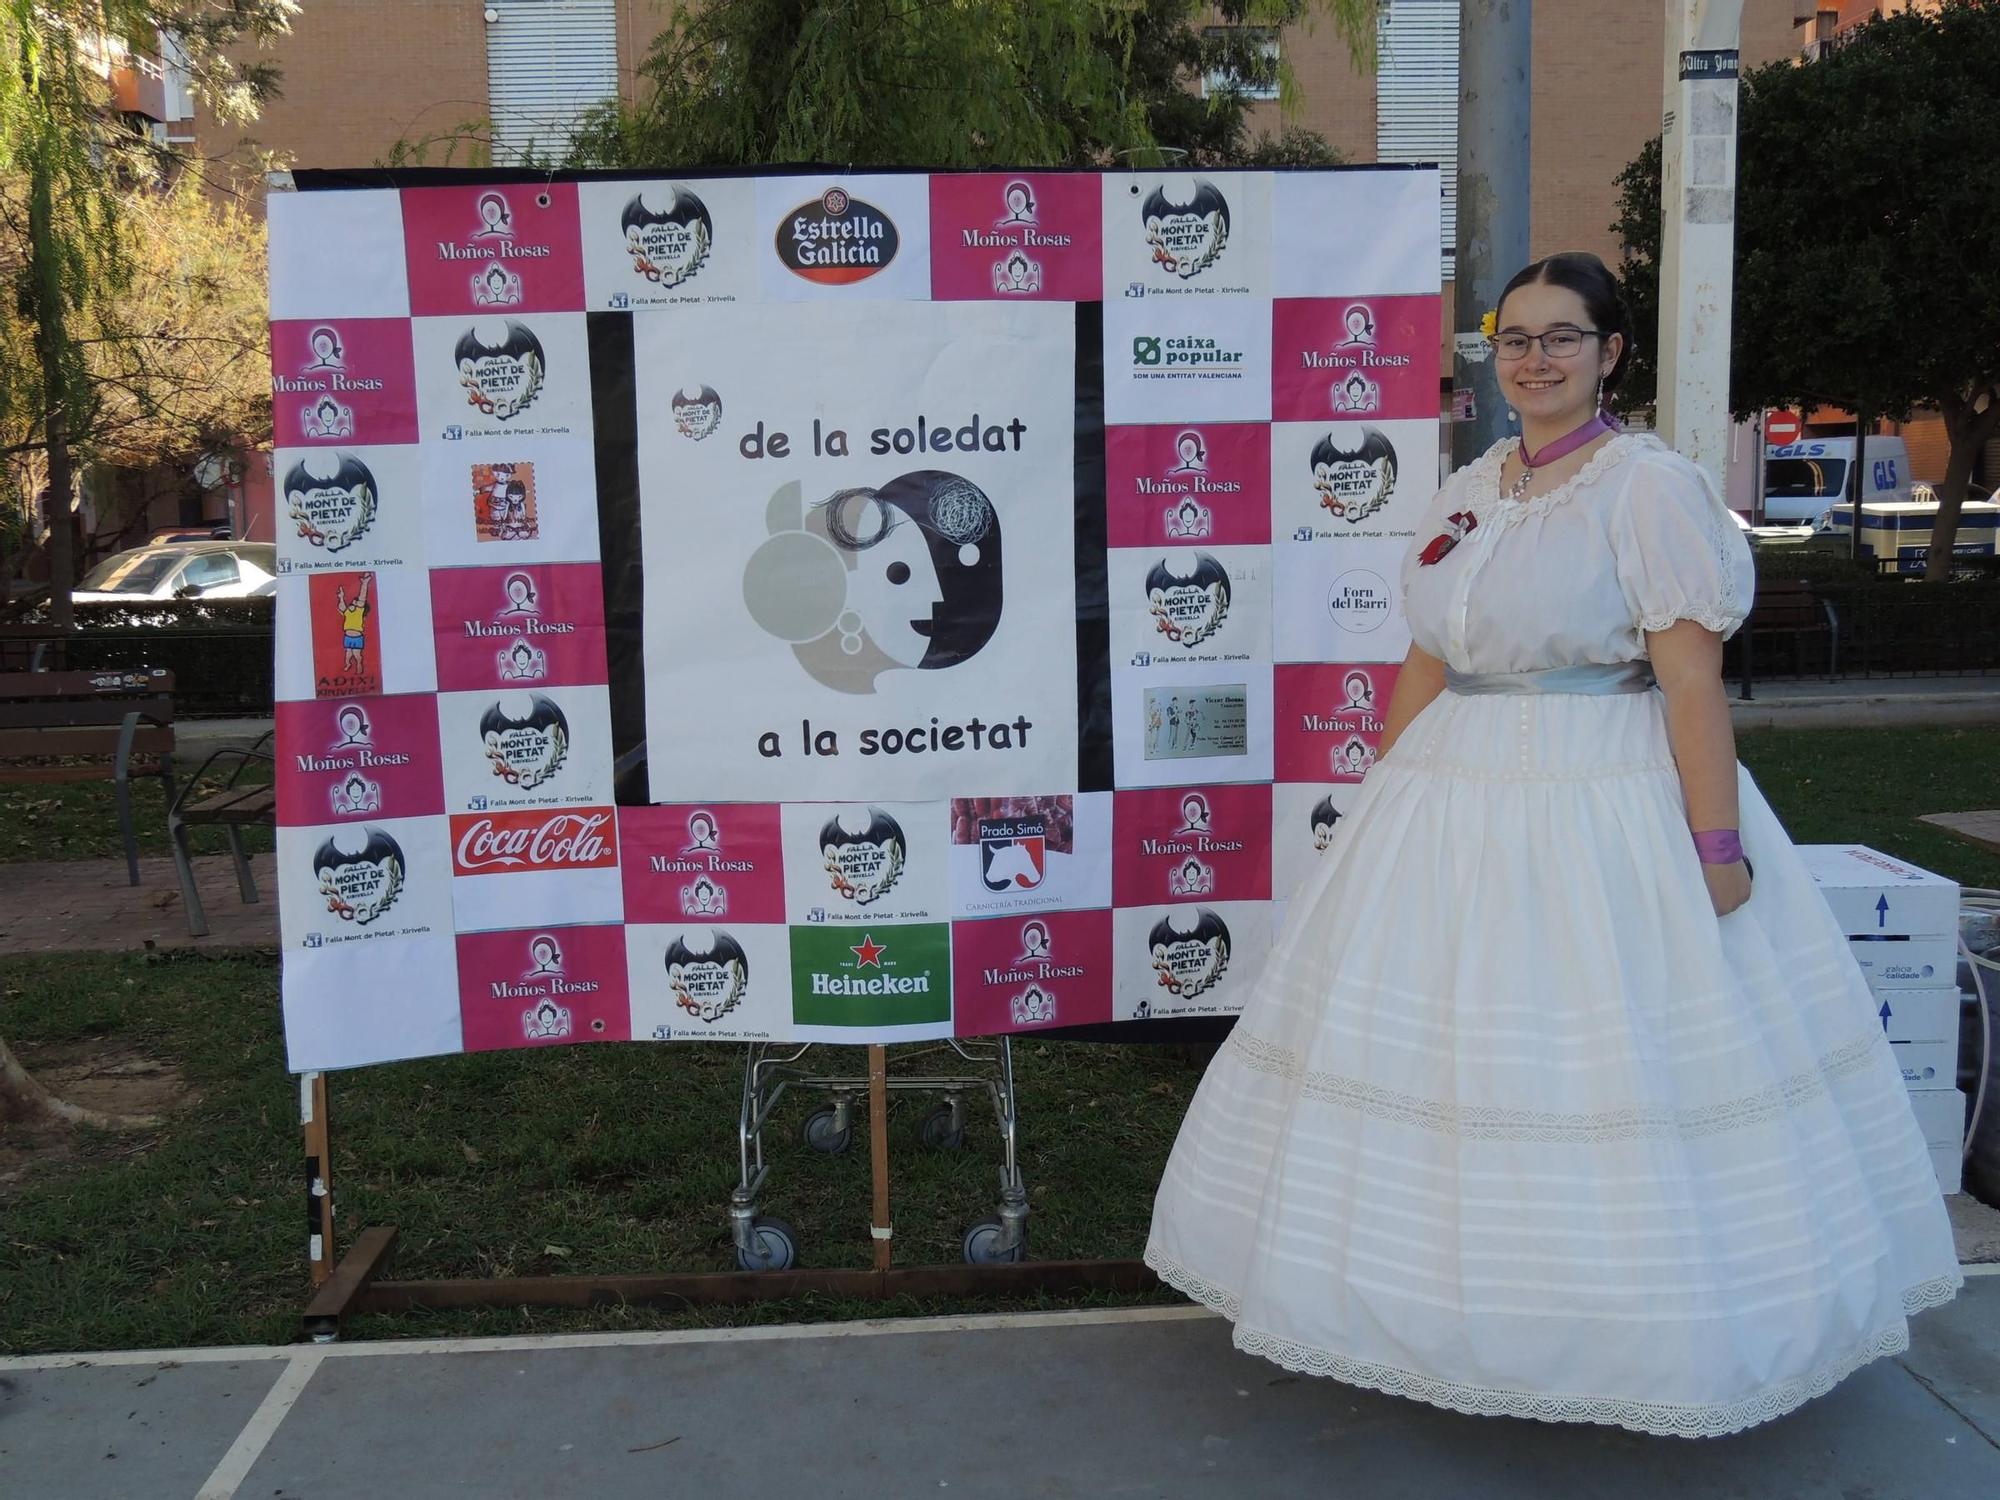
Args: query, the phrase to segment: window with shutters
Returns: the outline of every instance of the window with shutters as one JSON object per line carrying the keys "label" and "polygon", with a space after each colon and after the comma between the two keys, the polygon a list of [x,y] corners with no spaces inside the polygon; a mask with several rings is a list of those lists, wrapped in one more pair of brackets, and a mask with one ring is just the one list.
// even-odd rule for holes
{"label": "window with shutters", "polygon": [[581,117],[594,105],[616,96],[618,89],[616,0],[486,0],[488,85],[495,162],[505,164],[558,157],[564,152]]}
{"label": "window with shutters", "polygon": [[1377,159],[1386,163],[1436,163],[1441,169],[1443,201],[1441,259],[1443,279],[1453,280],[1456,236],[1456,182],[1458,103],[1459,0],[1384,0],[1379,25],[1380,64],[1377,76]]}

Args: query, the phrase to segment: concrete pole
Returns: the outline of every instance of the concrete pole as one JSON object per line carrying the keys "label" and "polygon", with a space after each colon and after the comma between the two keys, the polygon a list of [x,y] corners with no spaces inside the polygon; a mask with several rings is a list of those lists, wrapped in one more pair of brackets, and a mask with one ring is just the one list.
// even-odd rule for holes
{"label": "concrete pole", "polygon": [[1662,177],[1662,235],[1657,413],[1658,428],[1665,441],[1709,472],[1720,488],[1725,483],[1730,427],[1728,408],[1733,277],[1739,47],[1742,0],[1666,0]]}
{"label": "concrete pole", "polygon": [[1453,327],[1458,331],[1453,380],[1458,391],[1471,391],[1475,415],[1452,424],[1452,466],[1461,468],[1518,427],[1501,397],[1490,353],[1477,336],[1485,312],[1496,308],[1503,285],[1528,261],[1530,217],[1531,0],[1460,0],[1460,32],[1456,259]]}

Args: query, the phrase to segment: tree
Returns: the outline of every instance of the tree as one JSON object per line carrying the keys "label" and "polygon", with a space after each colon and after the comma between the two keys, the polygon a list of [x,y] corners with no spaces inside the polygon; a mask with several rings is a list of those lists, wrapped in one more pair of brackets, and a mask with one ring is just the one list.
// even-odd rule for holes
{"label": "tree", "polygon": [[0,172],[18,175],[23,185],[22,238],[14,248],[16,304],[29,328],[41,395],[40,445],[56,523],[49,532],[54,621],[68,624],[75,563],[68,518],[75,488],[74,432],[95,404],[92,374],[76,329],[80,317],[130,278],[117,225],[121,195],[171,172],[183,161],[171,148],[126,124],[113,107],[108,75],[134,55],[152,54],[168,36],[195,92],[222,120],[248,120],[275,90],[277,74],[268,64],[235,61],[243,46],[287,33],[298,0],[0,0]]}
{"label": "tree", "polygon": [[[1864,24],[1845,45],[1805,65],[1775,64],[1747,75],[1740,90],[1735,277],[1730,402],[1738,416],[1788,404],[1830,404],[1898,420],[1925,406],[1939,411],[1951,446],[1925,573],[1930,582],[1949,578],[1959,516],[1978,452],[2000,429],[2000,158],[1990,95],[2000,71],[2000,0],[1946,0],[1933,14],[1910,12]],[[1624,283],[1636,307],[1658,305],[1659,145],[1656,139],[1620,177]]]}
{"label": "tree", "polygon": [[[639,69],[647,91],[638,103],[608,105],[592,115],[566,152],[575,165],[726,166],[795,161],[950,168],[1155,162],[1176,154],[1194,166],[1334,160],[1323,139],[1303,130],[1250,139],[1246,89],[1276,81],[1282,99],[1296,94],[1288,65],[1267,55],[1262,42],[1280,27],[1324,18],[1334,25],[1358,60],[1372,63],[1378,0],[1025,0],[1003,5],[967,0],[714,0],[678,9]],[[1201,92],[1200,84],[1211,73],[1237,80],[1240,86]]]}

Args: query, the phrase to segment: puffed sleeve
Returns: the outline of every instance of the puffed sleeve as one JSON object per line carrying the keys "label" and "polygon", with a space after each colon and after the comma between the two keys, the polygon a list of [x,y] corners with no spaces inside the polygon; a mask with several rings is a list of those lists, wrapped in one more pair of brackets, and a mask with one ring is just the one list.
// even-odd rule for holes
{"label": "puffed sleeve", "polygon": [[1704,470],[1678,453],[1662,448],[1641,456],[1632,466],[1628,485],[1612,517],[1611,536],[1619,582],[1637,630],[1662,631],[1680,620],[1691,620],[1727,639],[1748,617],[1754,595],[1755,575],[1749,544]]}
{"label": "puffed sleeve", "polygon": [[1399,581],[1402,597],[1407,600],[1410,587],[1415,577],[1423,550],[1442,530],[1444,517],[1452,510],[1460,508],[1458,499],[1467,489],[1467,476],[1473,465],[1452,474],[1425,507],[1418,521],[1415,533],[1404,554]]}

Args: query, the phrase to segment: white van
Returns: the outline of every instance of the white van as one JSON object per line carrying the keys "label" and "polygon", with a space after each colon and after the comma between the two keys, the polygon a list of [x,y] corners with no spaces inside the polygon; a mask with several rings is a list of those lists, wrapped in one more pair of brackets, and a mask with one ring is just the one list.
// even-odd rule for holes
{"label": "white van", "polygon": [[[1767,446],[1765,452],[1762,520],[1767,524],[1816,523],[1827,510],[1846,499],[1856,439],[1849,437],[1806,438],[1792,444]],[[1862,497],[1864,504],[1908,501],[1912,498],[1910,468],[1906,445],[1900,437],[1870,436],[1865,446]]]}

